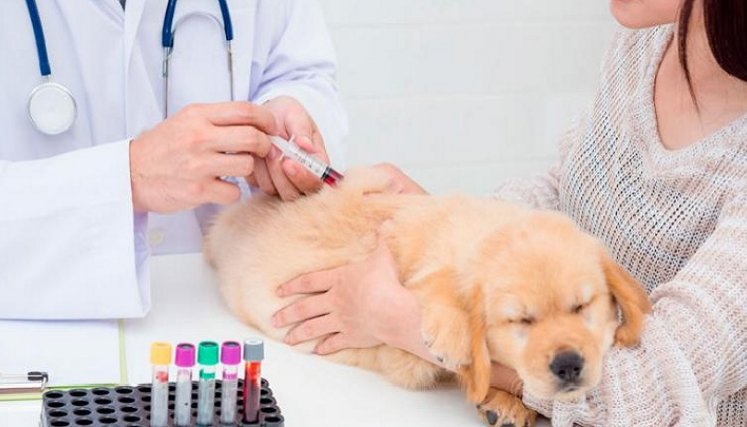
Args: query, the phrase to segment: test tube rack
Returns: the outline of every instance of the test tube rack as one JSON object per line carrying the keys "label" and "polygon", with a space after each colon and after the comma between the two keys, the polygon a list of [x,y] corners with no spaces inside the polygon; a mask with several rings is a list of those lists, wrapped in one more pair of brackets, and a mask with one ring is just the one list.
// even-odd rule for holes
{"label": "test tube rack", "polygon": [[[74,427],[81,426],[104,427],[150,427],[150,410],[151,384],[142,384],[138,386],[122,386],[111,388],[104,388],[60,390],[51,390],[44,393],[43,400],[40,427]],[[260,401],[260,423],[243,423],[238,420],[233,424],[220,424],[221,381],[216,379],[215,412],[212,427],[284,427],[284,419],[267,381],[262,378]],[[196,426],[198,381],[192,381],[192,426]],[[169,426],[173,427],[173,416],[175,393],[175,383],[171,382],[169,386]],[[237,410],[240,417],[243,412],[243,380],[239,379]]]}

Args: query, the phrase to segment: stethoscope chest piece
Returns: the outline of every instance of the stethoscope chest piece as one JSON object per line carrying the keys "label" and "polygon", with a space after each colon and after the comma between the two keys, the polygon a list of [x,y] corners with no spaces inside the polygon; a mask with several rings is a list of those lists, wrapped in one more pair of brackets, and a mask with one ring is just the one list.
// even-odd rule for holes
{"label": "stethoscope chest piece", "polygon": [[70,129],[76,118],[76,104],[73,96],[67,88],[55,82],[47,81],[35,87],[29,96],[28,105],[28,114],[35,127],[41,132],[48,135],[58,135]]}

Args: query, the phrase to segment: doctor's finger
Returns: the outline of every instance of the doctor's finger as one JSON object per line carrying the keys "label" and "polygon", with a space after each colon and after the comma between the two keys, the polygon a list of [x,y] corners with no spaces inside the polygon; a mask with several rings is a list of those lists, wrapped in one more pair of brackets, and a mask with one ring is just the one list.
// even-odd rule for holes
{"label": "doctor's finger", "polygon": [[197,197],[201,199],[201,203],[213,203],[225,205],[236,202],[240,199],[241,192],[238,186],[234,184],[226,182],[217,178],[211,182],[203,186],[199,184],[194,186]]}
{"label": "doctor's finger", "polygon": [[342,281],[341,269],[348,266],[344,266],[328,270],[324,270],[306,274],[297,277],[281,285],[277,288],[276,292],[279,297],[284,297],[296,294],[307,294],[325,292]]}
{"label": "doctor's finger", "polygon": [[326,162],[329,162],[329,158],[327,154],[326,149],[321,133],[316,129],[309,135],[298,139],[297,143],[301,148],[310,153],[311,153],[320,159]]}
{"label": "doctor's finger", "polygon": [[[299,164],[291,161],[285,161],[282,166],[285,173],[289,180],[298,188],[306,194],[318,191],[322,186],[322,181]],[[329,164],[329,158],[326,152],[322,138],[315,125],[313,125],[313,130],[310,136],[302,136],[296,139],[297,145],[302,149]]]}
{"label": "doctor's finger", "polygon": [[283,341],[288,344],[293,345],[314,339],[323,337],[330,334],[340,332],[341,326],[333,315],[325,315],[308,320],[294,327],[288,332]]}
{"label": "doctor's finger", "polygon": [[283,168],[282,165],[289,160],[286,159],[282,158],[276,158],[267,161],[267,165],[269,173],[272,179],[273,184],[281,198],[286,201],[295,200],[303,194],[301,190],[294,185],[290,180]]}
{"label": "doctor's finger", "polygon": [[329,162],[322,137],[316,125],[310,117],[306,114],[301,115],[297,113],[289,115],[285,124],[287,134],[294,137],[294,142],[303,150],[326,162]]}
{"label": "doctor's finger", "polygon": [[261,157],[267,156],[272,146],[270,139],[263,131],[251,126],[225,126],[223,127],[213,127],[210,136],[211,148],[218,152],[230,152],[251,153]]}
{"label": "doctor's finger", "polygon": [[326,293],[314,295],[303,298],[295,302],[276,312],[271,319],[272,325],[277,328],[283,327],[323,315],[327,314],[331,312],[330,299]]}
{"label": "doctor's finger", "polygon": [[316,176],[294,161],[286,158],[281,164],[284,174],[291,183],[304,194],[308,194],[318,191],[322,186],[322,181]]}
{"label": "doctor's finger", "polygon": [[253,173],[255,161],[253,156],[248,154],[240,154],[213,154],[211,161],[211,175],[215,177],[229,176],[236,177],[244,177]]}
{"label": "doctor's finger", "polygon": [[295,112],[290,112],[285,116],[285,120],[283,124],[285,132],[286,132],[289,138],[293,137],[297,140],[303,137],[306,138],[310,138],[315,129],[315,124],[308,114],[304,111],[293,111]]}
{"label": "doctor's finger", "polygon": [[252,175],[256,183],[260,190],[266,194],[271,195],[276,195],[277,191],[274,186],[268,170],[267,169],[266,159],[262,158],[255,158],[254,171]]}
{"label": "doctor's finger", "polygon": [[243,101],[236,101],[234,102],[229,102],[209,104],[194,104],[186,107],[188,113],[194,112],[206,118],[213,124],[219,126],[246,125],[253,126],[267,134],[276,135],[276,126],[274,117],[270,111],[265,107],[247,102]]}

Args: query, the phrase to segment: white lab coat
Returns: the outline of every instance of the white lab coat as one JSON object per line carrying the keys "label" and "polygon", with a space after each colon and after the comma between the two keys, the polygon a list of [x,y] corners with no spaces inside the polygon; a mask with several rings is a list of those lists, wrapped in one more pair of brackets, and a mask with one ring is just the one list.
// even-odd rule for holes
{"label": "white lab coat", "polygon": [[[38,0],[54,80],[63,84],[75,95],[79,114],[71,130],[57,136],[46,136],[35,130],[27,116],[28,93],[41,81],[31,24],[24,1],[0,1],[0,46],[4,55],[0,63],[0,319],[117,318],[144,316],[150,306],[148,259],[151,251],[163,253],[200,250],[200,227],[193,211],[167,216],[133,214],[129,170],[129,140],[161,121],[163,112],[160,39],[166,0],[128,0],[125,12],[117,0]],[[341,140],[347,124],[336,93],[334,52],[318,4],[313,0],[229,0],[235,38],[233,44],[236,99],[261,103],[280,95],[294,96],[306,107],[321,129],[333,164],[342,162]],[[179,0],[174,22],[189,15],[176,30],[171,67],[169,110],[171,114],[189,103],[229,101],[230,97],[223,28],[193,12],[203,11],[220,18],[217,0]]]}

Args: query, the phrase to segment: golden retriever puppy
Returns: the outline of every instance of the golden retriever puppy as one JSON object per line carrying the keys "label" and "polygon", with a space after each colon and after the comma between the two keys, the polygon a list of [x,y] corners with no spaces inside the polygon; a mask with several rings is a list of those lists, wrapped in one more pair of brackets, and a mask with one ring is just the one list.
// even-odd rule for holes
{"label": "golden retriever puppy", "polygon": [[[422,334],[428,348],[444,364],[452,369],[489,424],[534,425],[536,414],[524,407],[520,399],[490,387],[491,360],[515,369],[530,393],[546,398],[565,399],[577,397],[599,383],[603,355],[614,343],[626,346],[636,345],[649,304],[643,289],[609,257],[601,242],[581,232],[569,219],[558,213],[528,210],[506,202],[470,197],[385,194],[390,179],[380,168],[351,170],[340,185],[290,203],[263,196],[231,207],[218,216],[205,241],[205,255],[215,269],[227,304],[242,320],[280,341],[288,330],[271,327],[271,314],[293,301],[275,296],[277,286],[304,273],[337,267],[366,257],[376,246],[380,235],[398,264],[401,283],[416,295],[422,307]],[[431,387],[447,370],[394,347],[383,345],[367,349],[347,349],[326,357],[335,361],[377,371],[401,386],[416,388]],[[300,348],[310,351],[318,342],[308,342]]]}

